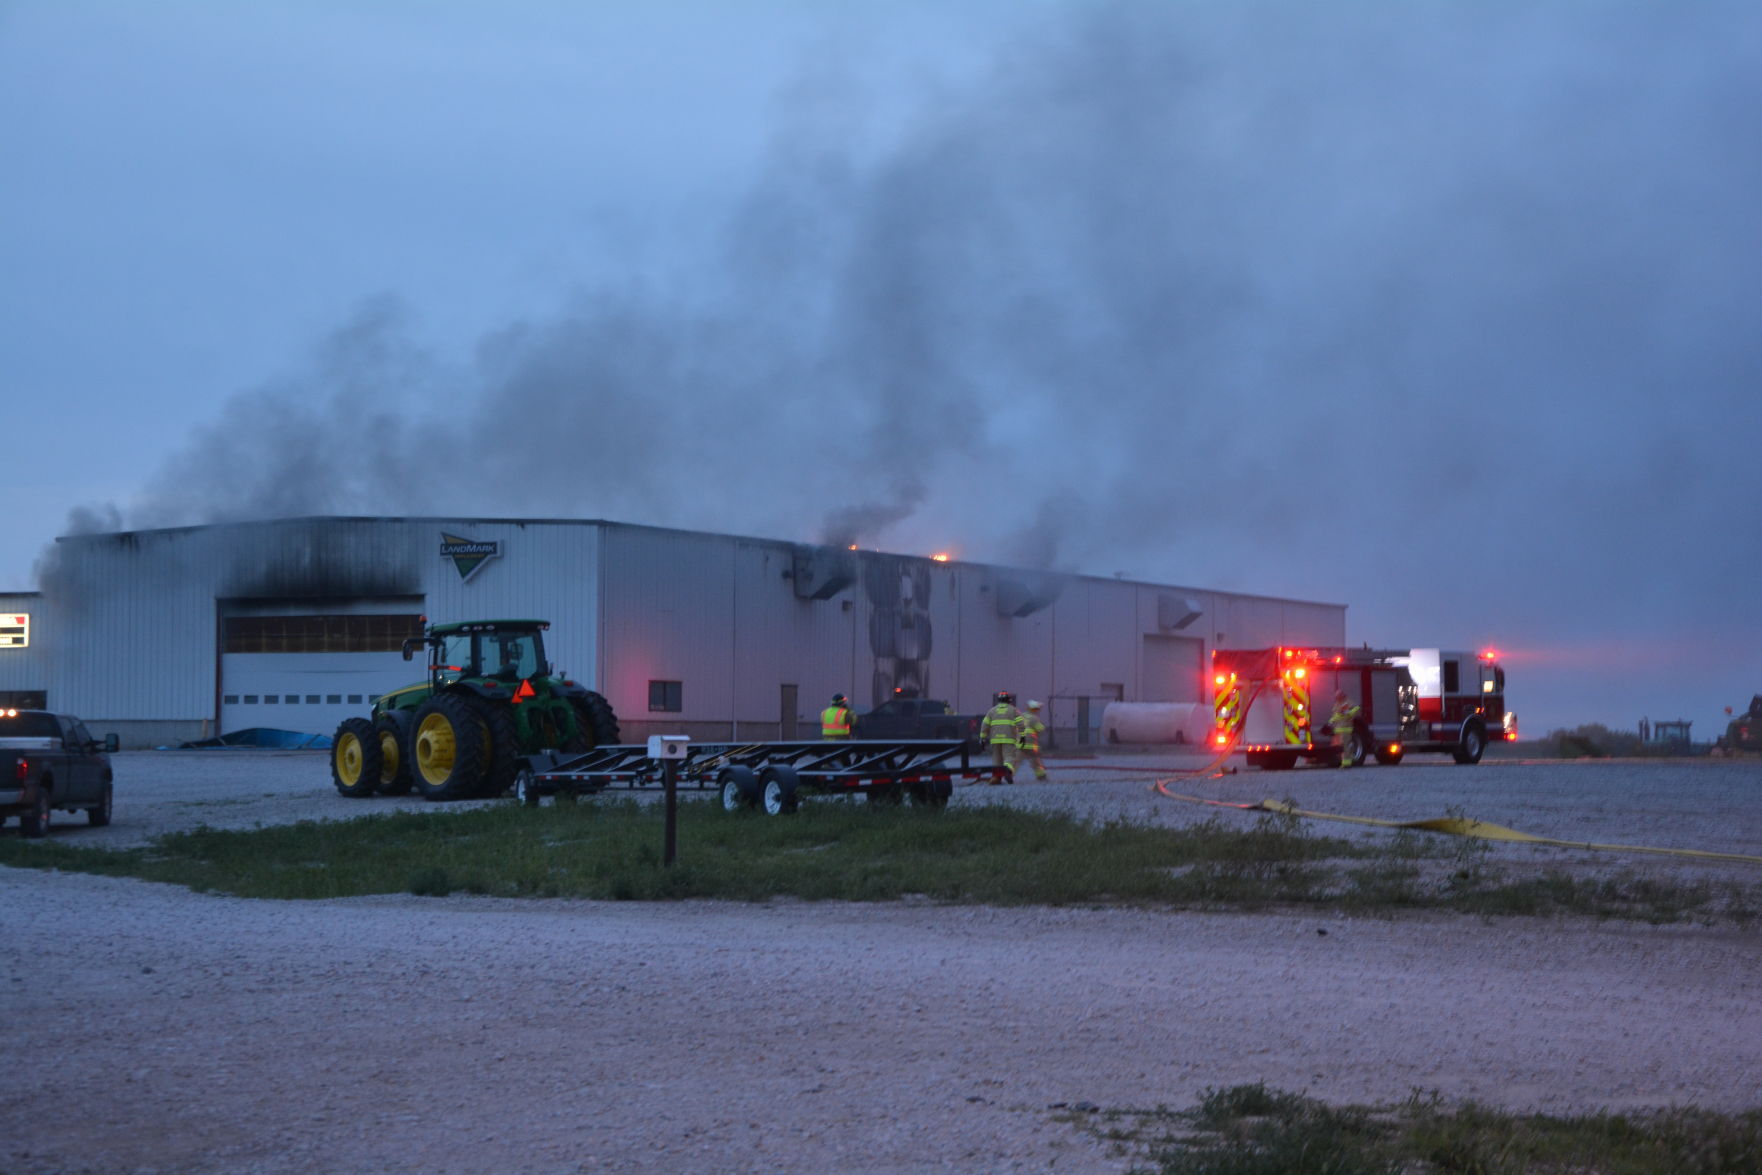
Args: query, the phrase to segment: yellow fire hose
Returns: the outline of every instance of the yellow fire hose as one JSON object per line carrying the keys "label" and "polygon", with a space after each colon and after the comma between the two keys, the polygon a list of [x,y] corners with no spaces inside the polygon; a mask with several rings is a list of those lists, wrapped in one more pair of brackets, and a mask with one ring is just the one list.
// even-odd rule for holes
{"label": "yellow fire hose", "polygon": [[1419,830],[1496,841],[1517,842],[1568,848],[1762,864],[1762,856],[1699,850],[1585,842],[1535,836],[1516,830],[1470,818],[1448,817],[1414,821],[1396,821],[1311,811],[1268,798],[1254,804],[1228,802],[1176,793],[1166,786],[1175,779],[1158,779],[1153,785],[1156,791],[1168,798],[1199,804],[1390,828]]}

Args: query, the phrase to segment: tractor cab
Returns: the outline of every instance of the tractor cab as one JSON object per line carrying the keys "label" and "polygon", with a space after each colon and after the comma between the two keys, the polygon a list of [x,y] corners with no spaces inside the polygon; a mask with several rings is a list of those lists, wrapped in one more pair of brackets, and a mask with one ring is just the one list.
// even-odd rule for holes
{"label": "tractor cab", "polygon": [[433,626],[425,638],[406,642],[403,651],[405,659],[412,659],[415,648],[425,644],[430,648],[430,684],[436,691],[464,680],[493,679],[513,683],[548,674],[549,666],[545,659],[542,632],[548,625],[547,621],[509,620],[470,622]]}

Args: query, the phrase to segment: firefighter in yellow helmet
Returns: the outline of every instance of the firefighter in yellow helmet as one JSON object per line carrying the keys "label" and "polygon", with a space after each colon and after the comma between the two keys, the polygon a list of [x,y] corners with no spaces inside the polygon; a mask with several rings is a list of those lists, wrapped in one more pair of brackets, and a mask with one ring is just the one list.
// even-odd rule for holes
{"label": "firefighter in yellow helmet", "polygon": [[1362,709],[1351,702],[1344,690],[1336,690],[1333,710],[1327,723],[1339,745],[1341,757],[1339,767],[1350,768],[1355,757],[1353,751],[1356,723]]}
{"label": "firefighter in yellow helmet", "polygon": [[993,766],[1001,769],[1001,778],[994,775],[991,784],[1013,783],[1016,755],[1018,744],[1017,733],[1020,714],[1014,704],[1014,695],[1008,691],[998,691],[994,696],[994,705],[980,722],[980,742],[990,747]]}
{"label": "firefighter in yellow helmet", "polygon": [[1018,758],[1032,767],[1037,780],[1044,781],[1048,776],[1040,756],[1041,740],[1046,725],[1040,718],[1041,702],[1029,700],[1017,723]]}
{"label": "firefighter in yellow helmet", "polygon": [[852,734],[854,720],[852,712],[843,693],[836,693],[832,698],[832,702],[821,714],[822,732],[822,740],[848,740]]}

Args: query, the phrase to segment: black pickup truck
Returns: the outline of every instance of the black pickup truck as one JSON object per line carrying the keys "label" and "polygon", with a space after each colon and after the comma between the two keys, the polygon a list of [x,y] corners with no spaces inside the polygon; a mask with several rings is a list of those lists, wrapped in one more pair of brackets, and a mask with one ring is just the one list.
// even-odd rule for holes
{"label": "black pickup truck", "polygon": [[960,738],[977,742],[981,715],[958,715],[945,701],[916,698],[895,697],[877,706],[873,710],[855,717],[853,737],[859,739],[945,740]]}
{"label": "black pickup truck", "polygon": [[118,749],[117,735],[108,733],[102,743],[94,739],[79,718],[43,711],[0,708],[0,823],[13,814],[19,816],[21,835],[30,838],[46,836],[54,809],[84,810],[91,826],[109,825],[112,811],[112,771],[108,753]]}

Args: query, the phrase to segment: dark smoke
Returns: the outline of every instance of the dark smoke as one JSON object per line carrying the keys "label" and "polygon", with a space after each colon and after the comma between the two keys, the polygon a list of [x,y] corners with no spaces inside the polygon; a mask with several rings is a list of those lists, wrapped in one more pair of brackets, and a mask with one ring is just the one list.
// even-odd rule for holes
{"label": "dark smoke", "polygon": [[373,303],[327,342],[307,370],[239,396],[125,513],[131,526],[321,512],[572,514],[994,559],[1352,603],[1351,636],[1382,644],[1508,642],[1561,717],[1619,719],[1670,703],[1568,681],[1610,642],[1647,642],[1703,661],[1695,705],[1754,692],[1755,624],[1734,645],[1718,625],[1753,611],[1762,528],[1740,523],[1762,498],[1756,447],[1762,340],[1753,276],[1762,250],[1762,139],[1752,126],[1762,93],[1762,7],[1729,1],[1676,6],[1614,1],[1517,5],[1117,4],[1050,16],[1035,38],[1001,48],[984,83],[941,99],[891,151],[863,158],[824,69],[806,76],[793,98],[827,114],[787,122],[768,173],[734,211],[724,243],[686,282],[608,279],[550,317],[492,331],[469,357],[426,355],[392,304]]}

